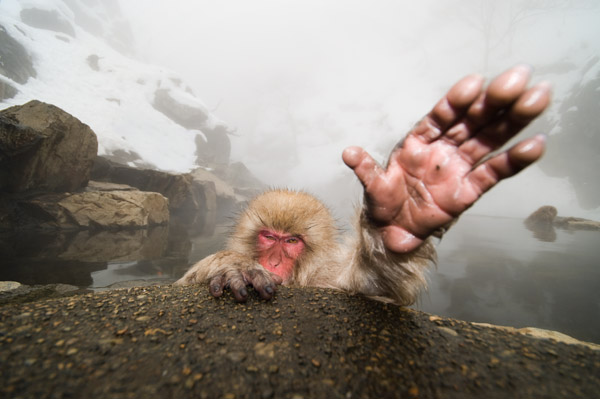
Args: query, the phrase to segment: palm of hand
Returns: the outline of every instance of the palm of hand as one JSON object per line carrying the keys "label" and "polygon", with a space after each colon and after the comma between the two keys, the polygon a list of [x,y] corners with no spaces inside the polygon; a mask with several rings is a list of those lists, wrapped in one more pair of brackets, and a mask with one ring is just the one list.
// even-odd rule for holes
{"label": "palm of hand", "polygon": [[504,144],[544,110],[550,99],[548,84],[541,84],[526,90],[530,69],[518,66],[497,77],[483,92],[483,80],[477,76],[470,76],[458,82],[422,121],[411,131],[402,144],[392,152],[387,167],[383,170],[362,148],[352,147],[344,152],[343,159],[352,168],[364,186],[368,217],[379,227],[386,247],[392,252],[408,252],[417,248],[432,232],[446,225],[468,208],[485,192],[502,179],[513,175],[539,158],[544,150],[544,138],[539,136],[523,141],[512,148],[483,162],[482,159]]}

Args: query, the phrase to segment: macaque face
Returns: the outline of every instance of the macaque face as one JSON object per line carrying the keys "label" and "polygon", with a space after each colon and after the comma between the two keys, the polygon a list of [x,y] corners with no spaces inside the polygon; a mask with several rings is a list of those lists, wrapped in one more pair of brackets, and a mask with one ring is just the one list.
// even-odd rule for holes
{"label": "macaque face", "polygon": [[278,231],[264,229],[259,232],[257,240],[257,248],[259,256],[258,261],[267,270],[281,277],[285,283],[292,275],[296,261],[305,249],[305,244],[301,237]]}

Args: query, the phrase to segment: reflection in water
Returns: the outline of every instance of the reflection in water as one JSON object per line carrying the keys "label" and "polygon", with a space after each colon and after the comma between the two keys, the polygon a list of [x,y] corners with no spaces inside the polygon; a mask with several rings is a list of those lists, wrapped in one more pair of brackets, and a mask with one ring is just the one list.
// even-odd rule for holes
{"label": "reflection in water", "polygon": [[443,239],[438,248],[439,258],[437,270],[431,273],[431,287],[415,307],[428,312],[464,320],[520,327],[529,326],[557,330],[583,340],[600,342],[600,322],[597,317],[600,313],[600,270],[597,266],[598,249],[600,245],[600,233],[596,231],[574,231],[556,230],[554,242],[541,241],[525,228],[521,220],[516,219],[464,216]]}
{"label": "reflection in water", "polygon": [[[430,288],[415,307],[431,313],[471,321],[519,327],[529,326],[557,330],[583,340],[600,342],[600,269],[597,265],[600,243],[600,231],[572,231],[556,229],[551,241],[546,237],[535,238],[534,233],[526,229],[522,220],[473,216],[464,216],[444,237],[438,247],[439,259],[437,270],[432,271]],[[147,230],[112,232],[86,232],[29,236],[22,235],[0,237],[0,280],[14,280],[26,284],[66,283],[84,287],[98,288],[129,280],[164,279],[168,281],[179,278],[191,264],[223,248],[227,229],[218,225],[215,234],[190,236],[185,228],[174,225]]]}
{"label": "reflection in water", "polygon": [[[0,235],[0,255],[2,259],[0,270],[0,280],[15,280],[27,285],[57,283],[71,284],[84,288],[96,288],[106,286],[121,281],[158,278],[171,279],[183,273],[187,268],[193,245],[186,229],[175,225],[136,230],[59,232],[36,232]],[[206,250],[212,250],[209,245]]]}

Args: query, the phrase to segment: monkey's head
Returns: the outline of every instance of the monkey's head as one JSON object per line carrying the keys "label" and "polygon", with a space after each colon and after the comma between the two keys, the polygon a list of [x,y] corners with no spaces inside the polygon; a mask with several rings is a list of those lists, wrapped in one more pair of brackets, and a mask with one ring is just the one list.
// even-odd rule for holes
{"label": "monkey's head", "polygon": [[306,193],[287,190],[272,190],[264,193],[254,199],[240,217],[234,233],[229,242],[229,249],[244,253],[252,253],[259,263],[268,270],[282,277],[285,283],[291,279],[297,270],[312,257],[316,256],[335,247],[337,231],[334,226],[334,220],[325,205],[314,197]]}

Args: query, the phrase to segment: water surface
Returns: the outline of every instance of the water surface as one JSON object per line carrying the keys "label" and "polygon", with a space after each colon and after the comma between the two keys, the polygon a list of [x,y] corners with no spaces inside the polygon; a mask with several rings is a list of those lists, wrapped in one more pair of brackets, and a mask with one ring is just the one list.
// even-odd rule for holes
{"label": "water surface", "polygon": [[[600,231],[571,231],[556,229],[550,234],[535,234],[525,228],[522,220],[518,219],[475,216],[464,216],[443,239],[438,248],[439,257],[438,268],[430,273],[430,290],[422,296],[416,308],[432,313],[464,320],[519,327],[535,327],[556,330],[581,339],[600,343]],[[539,240],[536,236],[544,238],[548,241]]]}
{"label": "water surface", "polygon": [[[435,314],[464,320],[519,327],[528,326],[556,330],[580,339],[600,343],[600,268],[597,260],[600,254],[600,232],[555,230],[547,234],[535,234],[525,228],[522,220],[466,215],[444,237],[438,246],[439,259],[437,268],[430,273],[430,287],[414,307]],[[133,280],[163,280],[169,282],[180,277],[190,265],[223,247],[228,228],[220,225],[212,235],[191,236],[185,229],[173,226],[127,232],[92,232],[9,235],[0,236],[0,280],[12,280],[27,284],[62,283],[96,289]]]}

